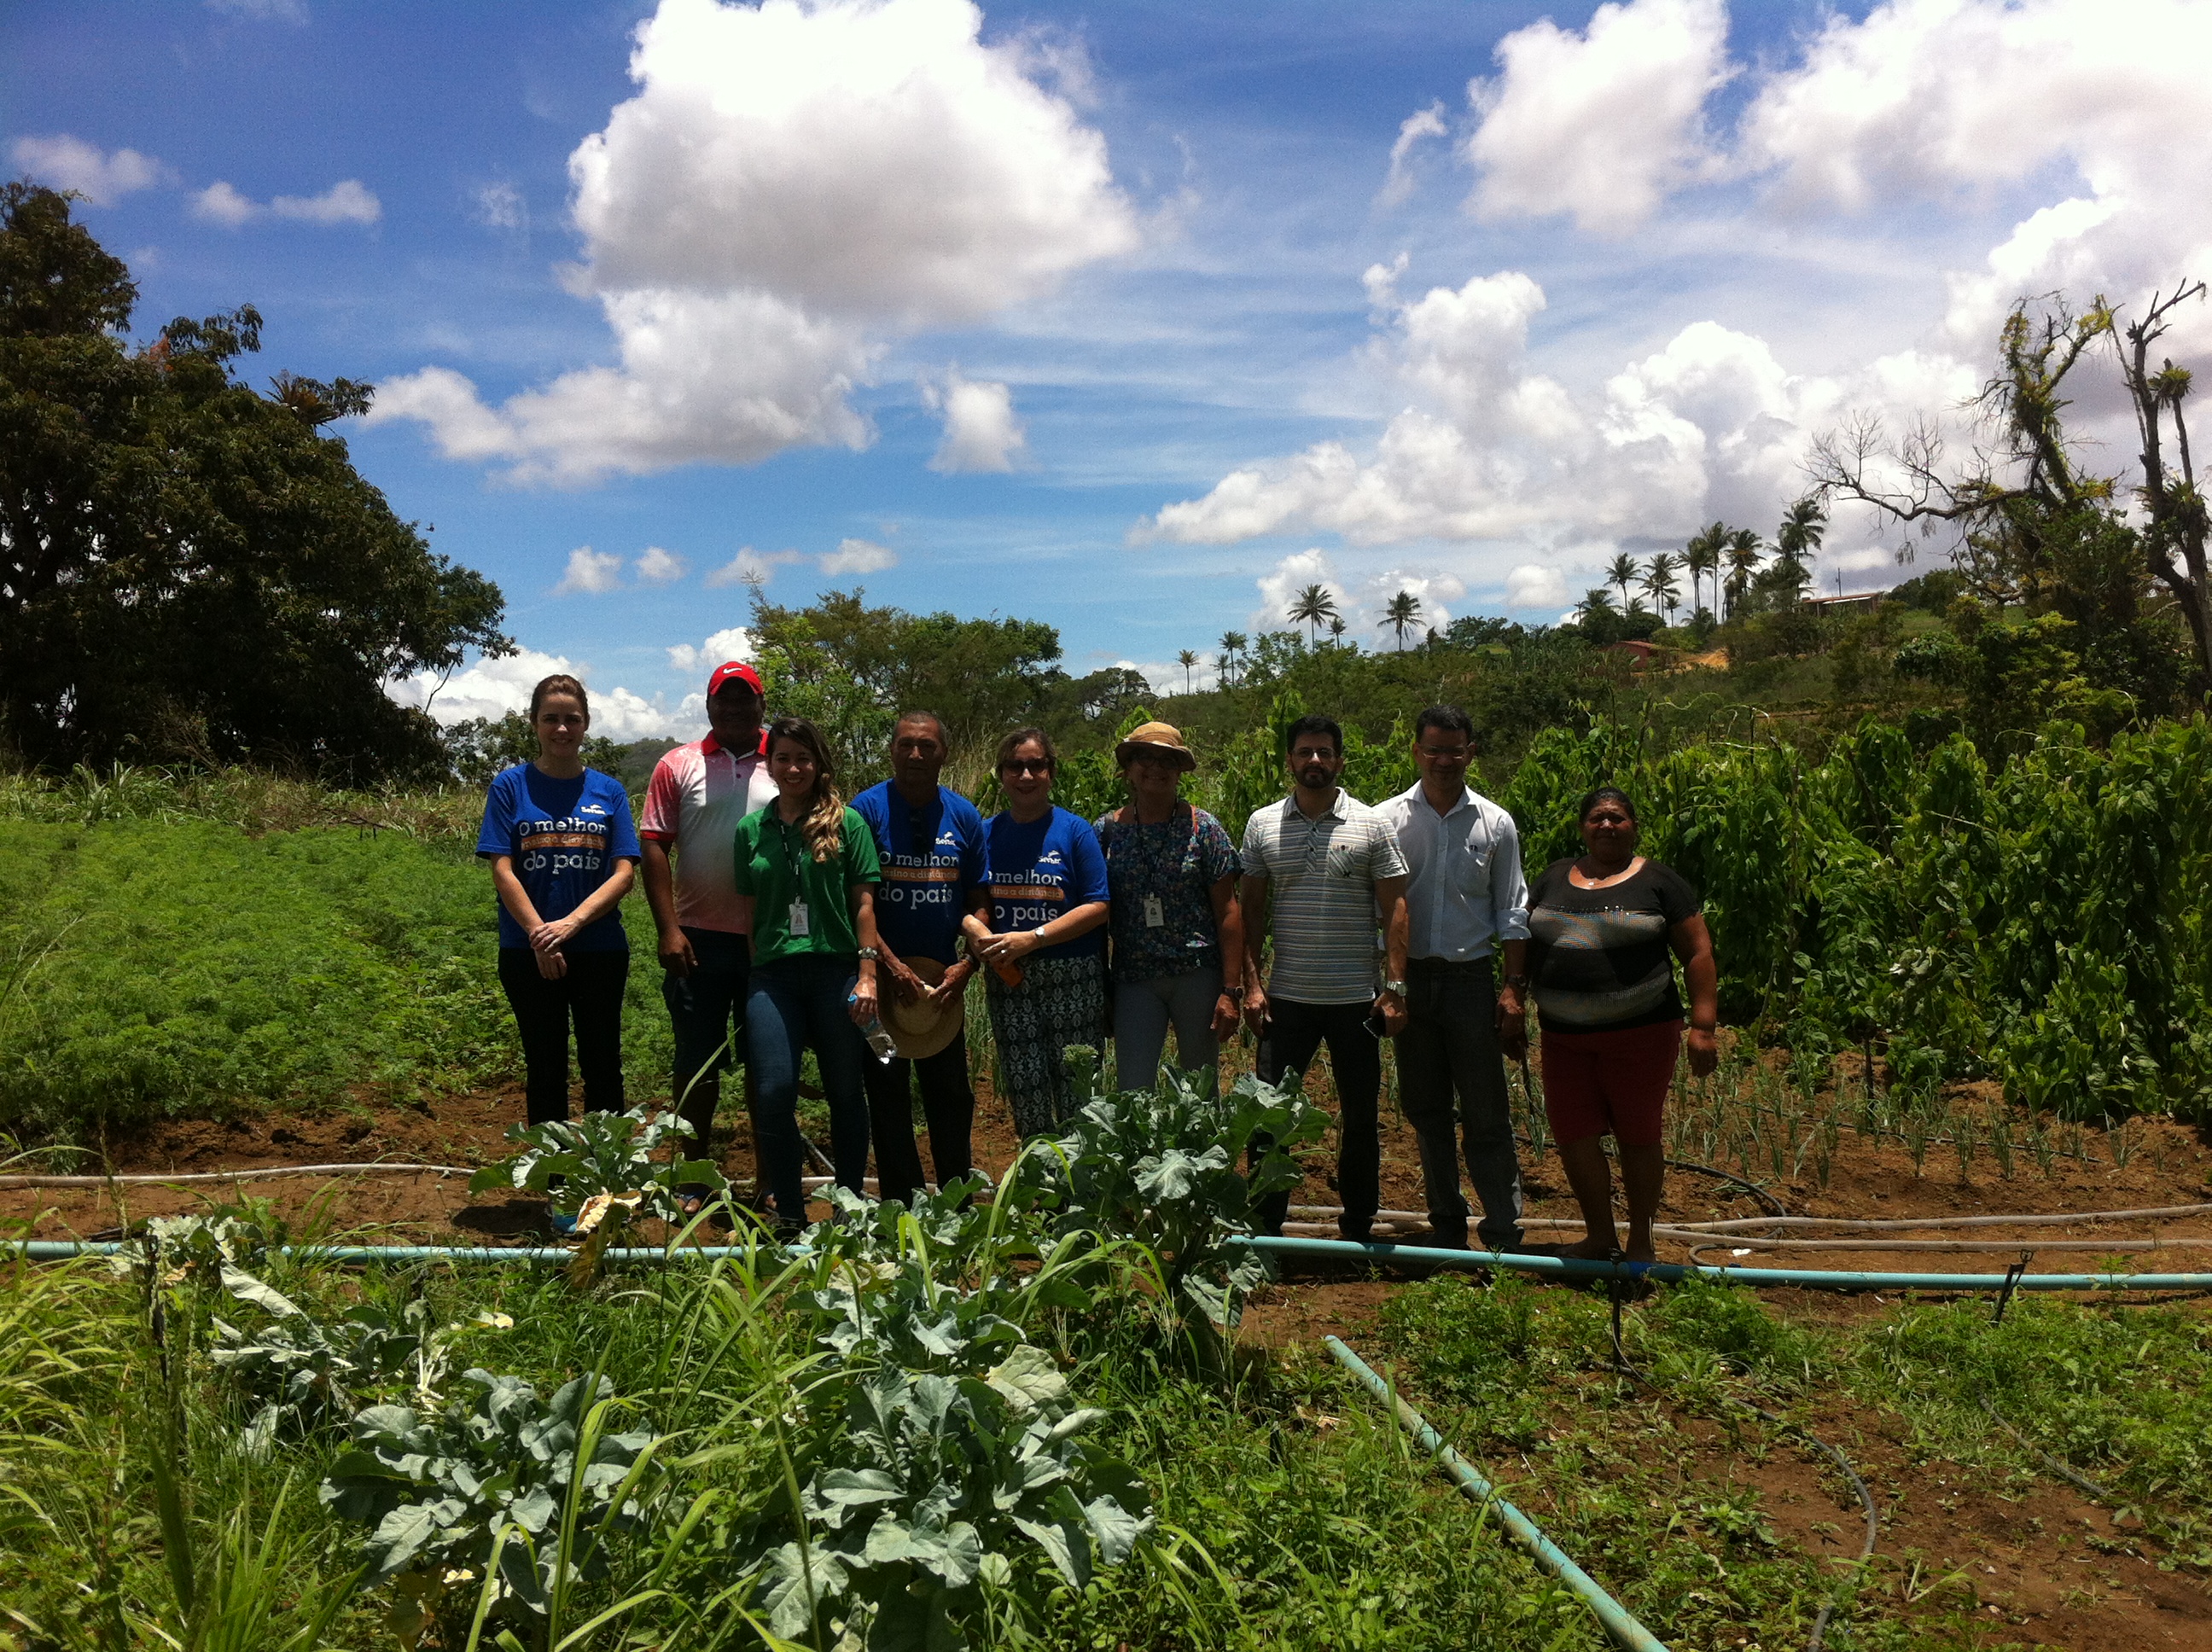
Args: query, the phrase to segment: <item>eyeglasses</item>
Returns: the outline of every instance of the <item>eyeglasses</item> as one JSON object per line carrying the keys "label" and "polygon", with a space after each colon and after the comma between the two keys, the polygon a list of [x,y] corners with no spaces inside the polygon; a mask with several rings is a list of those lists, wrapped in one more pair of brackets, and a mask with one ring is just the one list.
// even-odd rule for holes
{"label": "eyeglasses", "polygon": [[1033,760],[1011,759],[1000,764],[1000,772],[1003,774],[1011,774],[1018,776],[1032,774],[1048,776],[1052,771],[1052,765],[1049,760]]}

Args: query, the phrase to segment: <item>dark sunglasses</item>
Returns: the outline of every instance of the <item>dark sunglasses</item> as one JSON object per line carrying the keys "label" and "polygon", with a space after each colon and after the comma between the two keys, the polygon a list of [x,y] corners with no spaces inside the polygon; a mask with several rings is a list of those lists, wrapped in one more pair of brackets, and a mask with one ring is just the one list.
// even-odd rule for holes
{"label": "dark sunglasses", "polygon": [[1034,774],[1050,775],[1053,766],[1049,760],[1009,759],[1000,765],[1000,773],[1018,775]]}

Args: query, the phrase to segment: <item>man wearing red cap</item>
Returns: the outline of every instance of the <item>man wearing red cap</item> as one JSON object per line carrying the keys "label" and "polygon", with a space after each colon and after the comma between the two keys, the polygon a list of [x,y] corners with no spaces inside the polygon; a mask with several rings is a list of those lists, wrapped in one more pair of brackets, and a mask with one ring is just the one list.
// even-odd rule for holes
{"label": "man wearing red cap", "polygon": [[647,896],[659,933],[658,950],[674,1038],[674,1095],[703,1155],[719,1099],[719,1074],[737,1048],[750,975],[749,914],[734,886],[734,845],[737,823],[777,797],[763,751],[763,697],[760,678],[750,665],[729,661],[712,673],[706,695],[710,733],[664,754],[651,778],[639,827]]}

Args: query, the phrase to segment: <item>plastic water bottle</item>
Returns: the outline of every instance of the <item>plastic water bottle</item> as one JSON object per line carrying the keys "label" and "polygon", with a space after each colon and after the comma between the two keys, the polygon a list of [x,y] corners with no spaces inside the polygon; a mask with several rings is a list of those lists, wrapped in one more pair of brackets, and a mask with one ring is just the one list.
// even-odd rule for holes
{"label": "plastic water bottle", "polygon": [[[879,1062],[888,1065],[896,1057],[896,1050],[892,1036],[876,1015],[860,1025],[864,1038]],[[848,993],[848,1005],[857,1001],[857,993]]]}

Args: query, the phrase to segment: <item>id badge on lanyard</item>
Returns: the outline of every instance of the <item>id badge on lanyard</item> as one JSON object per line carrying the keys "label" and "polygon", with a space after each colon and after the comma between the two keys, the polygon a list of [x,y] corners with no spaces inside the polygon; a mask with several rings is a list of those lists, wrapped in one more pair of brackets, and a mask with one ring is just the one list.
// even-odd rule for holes
{"label": "id badge on lanyard", "polygon": [[810,937],[810,917],[807,905],[803,898],[794,898],[790,903],[787,917],[787,932],[793,938],[805,938]]}

